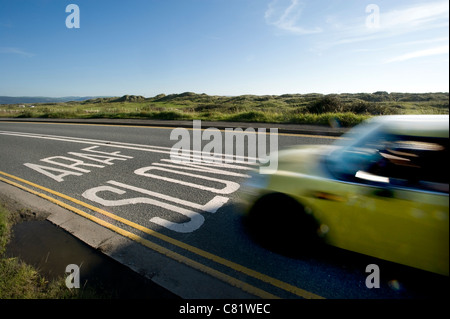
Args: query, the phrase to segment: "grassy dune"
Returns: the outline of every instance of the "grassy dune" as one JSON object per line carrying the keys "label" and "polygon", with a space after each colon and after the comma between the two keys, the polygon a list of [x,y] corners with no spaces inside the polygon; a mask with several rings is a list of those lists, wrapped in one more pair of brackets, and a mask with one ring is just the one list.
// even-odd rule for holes
{"label": "grassy dune", "polygon": [[263,96],[247,95],[229,97],[225,96],[214,96],[185,92],[187,93],[166,95],[162,94],[149,98],[140,96],[126,95],[121,97],[92,99],[81,102],[51,103],[45,103],[32,105],[0,105],[0,117],[6,117],[27,118],[31,117],[48,118],[127,118],[173,120],[191,120],[195,119],[215,121],[261,122],[329,125],[331,121],[345,127],[356,125],[370,116],[396,114],[449,114],[449,93],[425,93],[421,94],[376,92],[372,93],[346,94],[288,94],[276,96],[270,95]]}

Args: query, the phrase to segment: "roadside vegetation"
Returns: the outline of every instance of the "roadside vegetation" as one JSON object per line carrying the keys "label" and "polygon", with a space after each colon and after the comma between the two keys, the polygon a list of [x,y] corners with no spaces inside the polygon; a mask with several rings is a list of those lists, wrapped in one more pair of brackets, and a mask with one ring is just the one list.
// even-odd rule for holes
{"label": "roadside vegetation", "polygon": [[288,94],[276,96],[272,95],[258,96],[252,95],[230,96],[213,96],[188,92],[168,95],[161,94],[150,98],[140,96],[128,95],[120,97],[91,99],[81,102],[49,103],[20,105],[16,104],[6,105],[0,105],[0,117],[31,118],[125,118],[171,120],[189,120],[198,119],[208,121],[225,121],[327,125],[331,123],[345,127],[353,126],[372,116],[381,115],[404,114],[449,114],[449,93],[389,93],[381,91],[376,93],[340,94]]}
{"label": "roadside vegetation", "polygon": [[18,213],[9,210],[0,201],[0,299],[70,299],[93,298],[102,298],[91,289],[68,289],[65,284],[65,279],[63,277],[50,281],[40,274],[38,269],[30,265],[15,257],[7,257],[6,252],[7,245],[11,237],[11,228],[18,219],[17,217]]}

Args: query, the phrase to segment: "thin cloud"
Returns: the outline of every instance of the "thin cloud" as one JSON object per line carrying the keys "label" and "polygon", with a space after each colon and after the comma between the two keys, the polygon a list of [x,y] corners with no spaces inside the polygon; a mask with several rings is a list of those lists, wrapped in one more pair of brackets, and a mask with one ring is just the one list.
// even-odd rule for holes
{"label": "thin cloud", "polygon": [[33,57],[35,54],[21,50],[22,49],[11,47],[0,47],[0,53],[7,54],[14,54],[19,55],[25,57]]}
{"label": "thin cloud", "polygon": [[443,42],[447,43],[449,42],[449,38],[447,37],[440,37],[436,38],[432,38],[419,40],[416,41],[402,42],[395,44],[395,46],[403,46],[416,45],[420,45],[438,42]]}
{"label": "thin cloud", "polygon": [[322,32],[322,29],[318,27],[311,28],[307,28],[300,25],[300,19],[302,15],[304,8],[304,3],[297,0],[274,0],[269,4],[265,14],[265,20],[267,24],[272,25],[281,30],[300,35],[318,33]]}
{"label": "thin cloud", "polygon": [[440,1],[438,2],[434,2],[421,4],[398,10],[393,10],[383,15],[382,16],[381,28],[388,29],[394,28],[399,29],[403,28],[406,29],[425,29],[437,27],[448,26],[449,12],[449,5],[448,1]]}
{"label": "thin cloud", "polygon": [[385,63],[400,62],[412,59],[425,57],[430,56],[445,54],[449,54],[449,45],[444,45],[446,46],[442,46],[431,48],[429,49],[416,51],[405,54],[386,60]]}
{"label": "thin cloud", "polygon": [[380,6],[380,14],[379,27],[374,29],[365,26],[364,16],[336,28],[331,27],[327,33],[336,40],[328,41],[322,43],[322,48],[329,48],[338,45],[350,44],[359,42],[380,40],[388,38],[392,38],[427,30],[449,27],[449,5],[447,0],[443,1],[417,4],[410,6],[384,11],[382,6]]}

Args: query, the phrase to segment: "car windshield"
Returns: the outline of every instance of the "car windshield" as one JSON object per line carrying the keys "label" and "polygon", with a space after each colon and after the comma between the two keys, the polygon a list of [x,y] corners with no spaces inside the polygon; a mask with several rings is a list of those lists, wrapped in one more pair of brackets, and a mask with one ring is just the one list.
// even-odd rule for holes
{"label": "car windshield", "polygon": [[353,179],[358,171],[366,169],[370,164],[372,162],[376,161],[378,157],[378,151],[386,141],[386,137],[380,129],[380,123],[368,123],[362,124],[354,128],[344,135],[342,139],[335,143],[336,149],[327,156],[326,161],[328,167],[330,171],[336,177],[340,179]]}

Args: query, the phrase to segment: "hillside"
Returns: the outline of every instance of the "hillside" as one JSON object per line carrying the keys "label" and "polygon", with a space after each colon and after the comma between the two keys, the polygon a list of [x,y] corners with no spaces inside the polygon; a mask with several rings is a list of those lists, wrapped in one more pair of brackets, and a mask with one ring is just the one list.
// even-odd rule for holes
{"label": "hillside", "polygon": [[7,96],[0,96],[0,104],[26,104],[33,103],[31,104],[46,103],[59,103],[73,101],[82,101],[90,99],[97,98],[90,96],[82,97],[76,96],[60,97],[54,98],[56,97],[44,97],[36,96],[38,97],[26,96],[17,97]]}
{"label": "hillside", "polygon": [[121,97],[96,97],[81,101],[53,102],[35,103],[32,109],[29,105],[9,104],[0,106],[0,117],[21,117],[64,118],[142,118],[166,120],[185,120],[200,119],[204,120],[315,124],[327,125],[331,122],[344,126],[352,126],[371,116],[395,114],[449,114],[449,93],[390,93],[381,91],[373,93],[354,93],[330,94],[326,95],[317,93],[303,94],[263,95],[219,96],[188,92],[168,95],[160,94],[153,97],[147,97],[132,95],[125,95]]}

